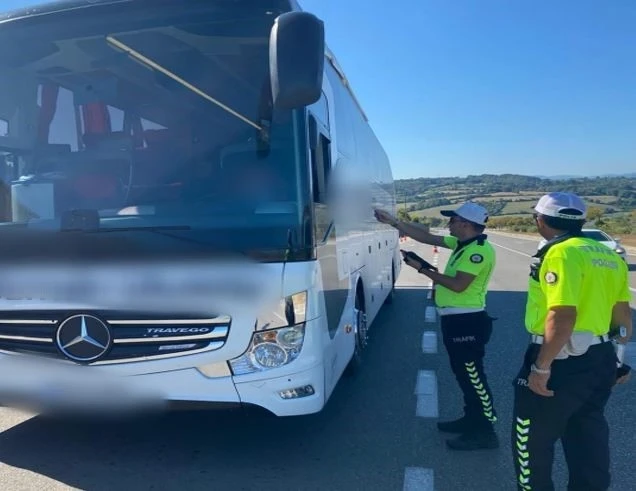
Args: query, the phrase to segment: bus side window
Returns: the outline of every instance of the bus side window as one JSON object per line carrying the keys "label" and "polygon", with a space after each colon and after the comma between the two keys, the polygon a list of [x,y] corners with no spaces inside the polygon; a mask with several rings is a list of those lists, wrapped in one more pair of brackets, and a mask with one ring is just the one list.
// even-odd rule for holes
{"label": "bus side window", "polygon": [[310,116],[310,130],[313,134],[310,136],[311,146],[311,150],[313,190],[313,201],[316,203],[326,204],[327,200],[327,185],[331,169],[330,148],[330,141],[317,127],[316,121]]}

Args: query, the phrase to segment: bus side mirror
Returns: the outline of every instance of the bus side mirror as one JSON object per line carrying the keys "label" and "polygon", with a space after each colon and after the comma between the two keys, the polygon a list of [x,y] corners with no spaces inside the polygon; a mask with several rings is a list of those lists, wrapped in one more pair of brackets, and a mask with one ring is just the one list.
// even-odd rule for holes
{"label": "bus side mirror", "polygon": [[269,49],[271,86],[272,90],[272,100],[274,107],[284,109],[292,109],[310,105],[318,101],[321,95],[323,77],[325,49],[324,34],[324,23],[312,14],[305,12],[289,12],[279,16],[275,21],[271,31]]}

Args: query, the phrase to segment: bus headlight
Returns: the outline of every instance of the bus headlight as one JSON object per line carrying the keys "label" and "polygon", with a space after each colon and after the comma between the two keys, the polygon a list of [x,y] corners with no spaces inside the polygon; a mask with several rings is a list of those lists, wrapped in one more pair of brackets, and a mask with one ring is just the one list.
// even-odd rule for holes
{"label": "bus headlight", "polygon": [[255,330],[259,331],[295,325],[304,323],[306,319],[307,305],[307,291],[302,291],[282,299],[275,305],[269,308],[258,316],[256,323]]}
{"label": "bus headlight", "polygon": [[277,344],[266,342],[267,343],[262,343],[255,346],[251,353],[251,357],[254,365],[266,368],[275,368],[285,365],[288,355],[284,348],[283,348]]}
{"label": "bus headlight", "polygon": [[229,362],[234,375],[242,375],[281,367],[294,361],[300,353],[304,342],[305,332],[305,323],[282,328],[263,331],[254,333],[247,351],[239,357]]}
{"label": "bus headlight", "polygon": [[268,308],[258,317],[254,326],[255,330],[247,350],[243,355],[229,362],[234,375],[242,375],[280,367],[290,363],[298,357],[304,343],[307,306],[307,291],[302,291],[282,299],[275,305]]}

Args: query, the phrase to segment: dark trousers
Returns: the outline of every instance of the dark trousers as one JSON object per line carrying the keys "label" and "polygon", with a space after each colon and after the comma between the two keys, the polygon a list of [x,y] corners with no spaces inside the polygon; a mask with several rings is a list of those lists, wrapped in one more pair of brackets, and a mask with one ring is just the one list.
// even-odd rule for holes
{"label": "dark trousers", "polygon": [[616,361],[615,350],[610,342],[591,346],[585,355],[553,361],[548,387],[555,394],[551,397],[538,396],[527,387],[527,380],[531,365],[536,359],[540,346],[532,343],[526,352],[523,365],[514,383],[515,389],[514,411],[512,429],[512,442],[513,456],[519,490],[551,491],[555,489],[551,478],[555,441],[561,439],[569,471],[568,491],[606,491],[610,484],[609,461],[609,430],[604,415],[604,410],[616,378]]}
{"label": "dark trousers", "polygon": [[492,395],[483,366],[486,345],[490,339],[492,332],[492,318],[484,311],[475,313],[450,315],[441,316],[441,327],[444,344],[448,354],[451,368],[463,393],[464,401],[464,414],[466,419],[470,420],[471,426],[476,432],[483,431],[492,431],[492,426],[496,419],[496,412],[494,408]]}

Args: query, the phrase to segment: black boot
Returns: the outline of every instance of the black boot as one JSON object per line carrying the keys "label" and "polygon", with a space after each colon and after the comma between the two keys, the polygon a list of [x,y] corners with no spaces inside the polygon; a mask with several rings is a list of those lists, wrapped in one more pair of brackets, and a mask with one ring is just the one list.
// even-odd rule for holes
{"label": "black boot", "polygon": [[471,423],[466,416],[460,418],[452,421],[440,422],[437,423],[437,427],[439,431],[451,433],[465,433],[471,430]]}
{"label": "black boot", "polygon": [[497,436],[493,429],[486,430],[470,431],[462,434],[458,437],[447,441],[447,445],[451,450],[465,451],[469,451],[487,449],[495,449],[499,448],[499,441]]}

